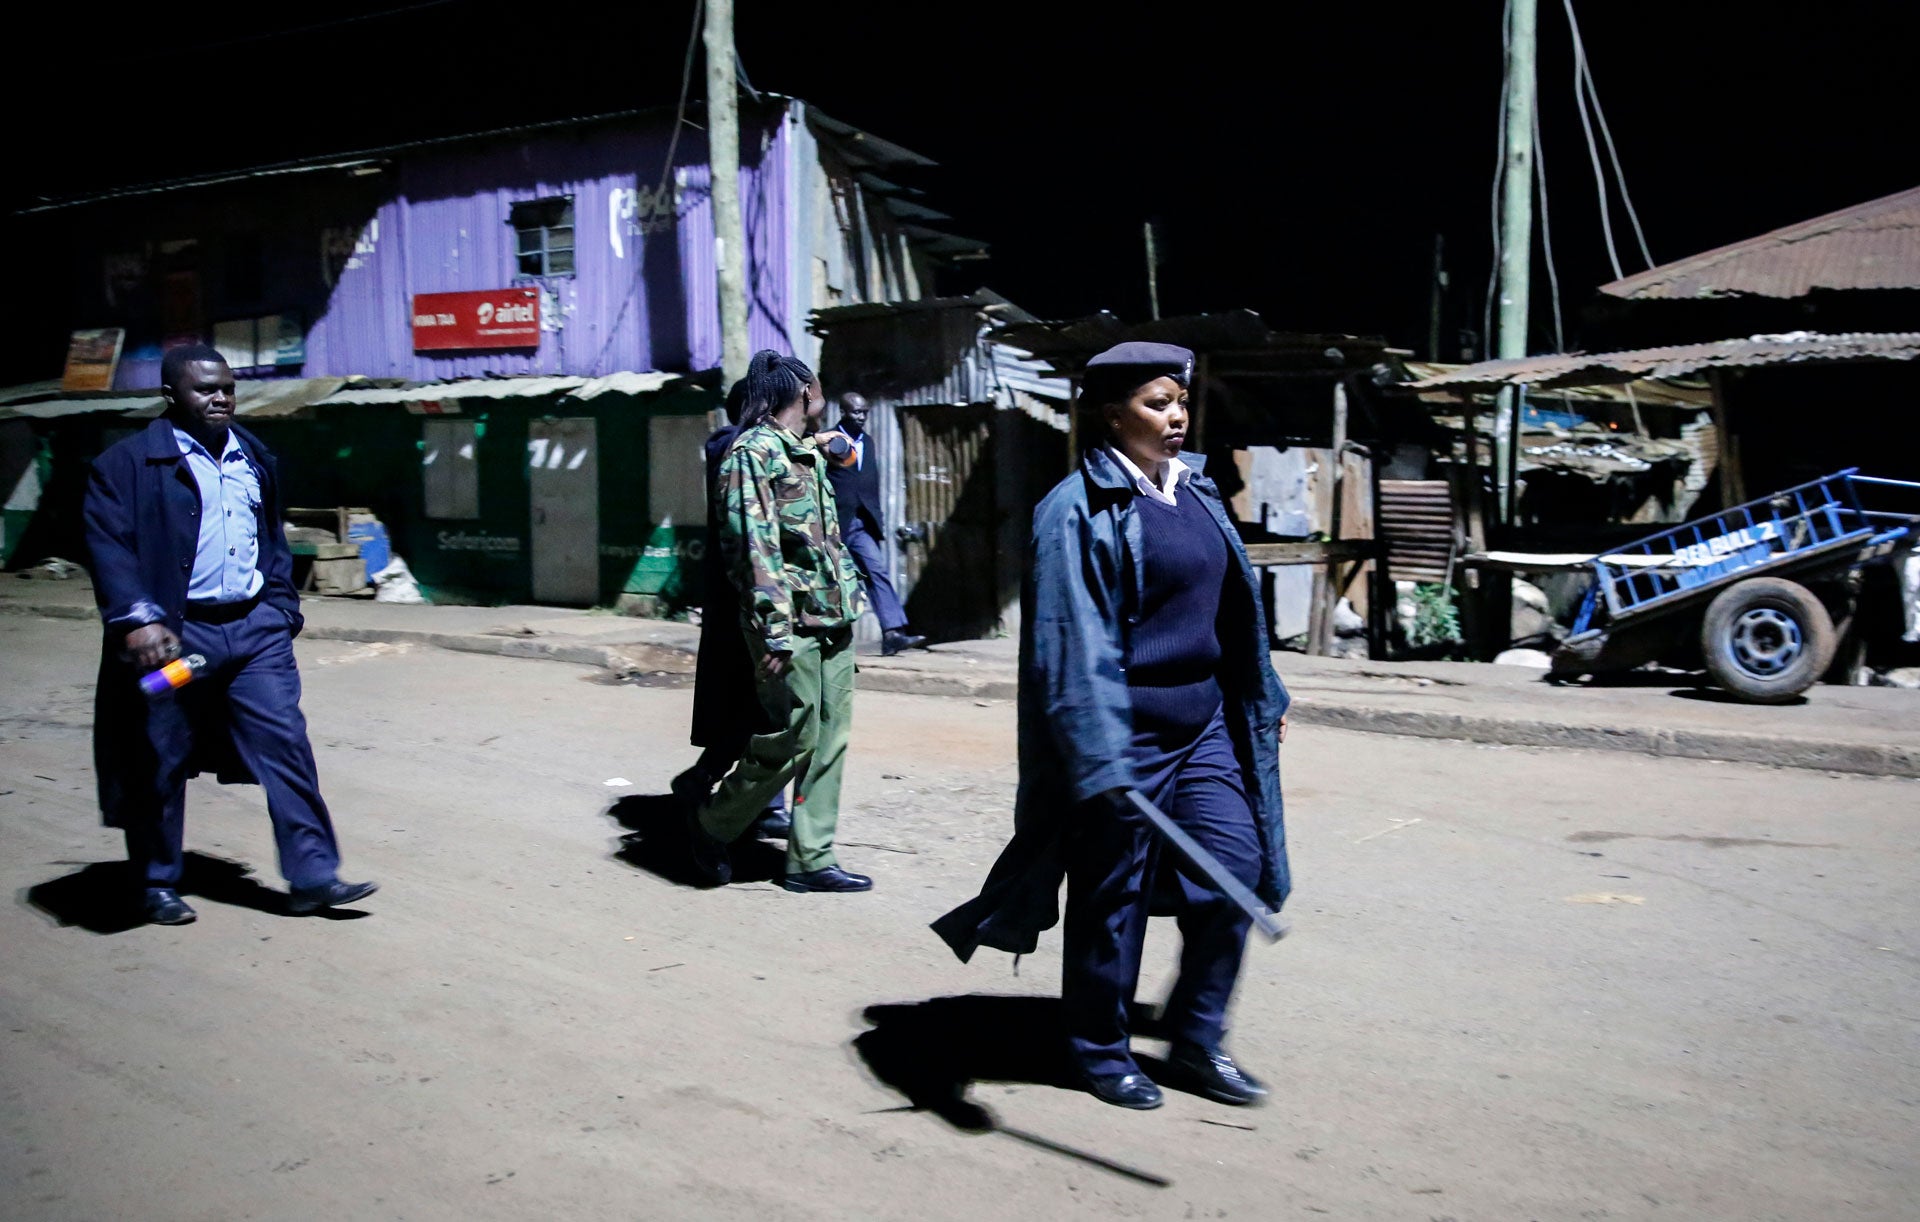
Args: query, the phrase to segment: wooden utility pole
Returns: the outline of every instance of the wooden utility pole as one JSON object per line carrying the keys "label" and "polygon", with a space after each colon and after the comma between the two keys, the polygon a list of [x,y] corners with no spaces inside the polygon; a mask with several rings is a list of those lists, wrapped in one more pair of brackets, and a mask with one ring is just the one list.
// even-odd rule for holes
{"label": "wooden utility pole", "polygon": [[[1505,87],[1505,149],[1501,201],[1496,357],[1511,359],[1527,356],[1532,242],[1532,199],[1534,187],[1533,141],[1536,82],[1537,0],[1511,0],[1511,24],[1506,32]],[[1503,387],[1495,420],[1495,473],[1497,520],[1504,526],[1512,517],[1511,452],[1518,441],[1519,390]]]}
{"label": "wooden utility pole", "polygon": [[745,375],[750,358],[745,267],[747,253],[739,190],[739,127],[737,77],[733,32],[733,0],[705,0],[704,38],[707,73],[707,114],[716,275],[722,337],[723,388]]}
{"label": "wooden utility pole", "polygon": [[1339,547],[1343,524],[1344,473],[1349,421],[1348,394],[1345,379],[1334,383],[1332,403],[1332,447],[1330,451],[1331,498],[1328,523],[1329,559],[1324,568],[1314,571],[1311,595],[1307,654],[1315,656],[1328,656],[1335,636],[1334,613],[1341,594]]}

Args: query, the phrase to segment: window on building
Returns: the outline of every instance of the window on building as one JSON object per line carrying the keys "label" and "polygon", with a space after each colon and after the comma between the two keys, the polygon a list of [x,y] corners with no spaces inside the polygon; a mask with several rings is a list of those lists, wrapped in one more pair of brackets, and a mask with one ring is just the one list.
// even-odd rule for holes
{"label": "window on building", "polygon": [[509,218],[517,234],[517,260],[519,273],[528,276],[571,275],[574,270],[574,211],[572,197],[556,197],[513,204]]}

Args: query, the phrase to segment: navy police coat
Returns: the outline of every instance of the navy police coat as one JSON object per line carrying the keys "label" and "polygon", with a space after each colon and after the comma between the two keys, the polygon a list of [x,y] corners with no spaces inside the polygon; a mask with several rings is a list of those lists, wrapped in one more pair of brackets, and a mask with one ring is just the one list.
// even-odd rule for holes
{"label": "navy police coat", "polygon": [[[1108,790],[1136,786],[1130,759],[1131,702],[1126,680],[1130,627],[1137,622],[1144,591],[1142,524],[1133,502],[1138,492],[1123,468],[1103,449],[1096,449],[1044,499],[1034,513],[1031,562],[1024,588],[1018,710],[1019,779],[1012,839],[994,865],[979,896],[937,920],[932,926],[964,962],[981,945],[1019,954],[1032,953],[1039,933],[1058,922],[1069,823],[1085,802]],[[1223,595],[1219,629],[1225,718],[1244,777],[1263,852],[1258,895],[1277,910],[1290,890],[1278,767],[1278,724],[1290,700],[1268,657],[1267,631],[1258,581],[1212,481],[1203,477],[1204,456],[1182,457],[1192,471],[1180,492],[1199,496],[1230,546],[1234,575]]]}
{"label": "navy police coat", "polygon": [[[113,620],[141,611],[179,636],[182,629],[202,510],[197,483],[179,450],[169,419],[153,420],[145,430],[110,447],[93,461],[84,506],[84,523],[96,600],[107,626],[96,689],[94,743],[101,809],[107,826],[121,826],[128,801],[158,798],[154,745],[147,740],[147,699],[138,689],[139,670],[119,657],[127,630],[113,626]],[[296,634],[304,624],[292,579],[292,556],[284,535],[278,470],[270,451],[248,431],[236,425],[231,429],[253,467],[262,493],[257,515],[261,599],[284,613]],[[189,772],[214,771],[224,783],[253,781],[232,746],[228,726],[195,726],[195,757]]]}

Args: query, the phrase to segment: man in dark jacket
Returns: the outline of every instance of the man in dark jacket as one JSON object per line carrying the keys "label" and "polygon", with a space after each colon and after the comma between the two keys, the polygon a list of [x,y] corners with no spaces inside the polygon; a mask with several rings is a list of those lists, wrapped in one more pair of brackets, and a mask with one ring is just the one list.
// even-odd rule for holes
{"label": "man in dark jacket", "polygon": [[[173,925],[191,923],[196,914],[177,894],[183,871],[184,794],[187,777],[212,770],[224,781],[252,781],[264,786],[292,912],[303,914],[361,899],[375,891],[374,883],[345,884],[337,878],[339,854],[299,704],[300,685],[291,642],[303,623],[281,520],[280,494],[274,457],[255,437],[233,423],[236,383],[224,359],[209,346],[170,349],[161,368],[166,415],[94,460],[83,513],[96,595],[106,630],[96,695],[95,756],[104,822],[122,829],[149,921]],[[181,659],[193,667],[191,682],[143,694],[140,677]]]}
{"label": "man in dark jacket", "polygon": [[883,632],[883,653],[890,656],[912,648],[925,648],[928,638],[908,630],[908,619],[888,575],[883,545],[884,527],[881,512],[879,459],[871,436],[865,432],[870,410],[865,398],[855,392],[843,394],[836,432],[825,434],[829,457],[827,474],[834,496],[843,540],[852,555]]}
{"label": "man in dark jacket", "polygon": [[[739,593],[729,574],[719,542],[721,531],[719,502],[720,466],[738,434],[746,382],[736,381],[726,400],[727,424],[715,430],[704,444],[707,502],[707,524],[702,561],[703,597],[690,740],[703,751],[697,762],[674,778],[672,790],[686,802],[700,803],[740,759],[751,736],[772,732],[779,727],[758,699],[753,661],[739,622]],[[757,836],[783,838],[792,830],[784,793],[776,794],[753,829]]]}

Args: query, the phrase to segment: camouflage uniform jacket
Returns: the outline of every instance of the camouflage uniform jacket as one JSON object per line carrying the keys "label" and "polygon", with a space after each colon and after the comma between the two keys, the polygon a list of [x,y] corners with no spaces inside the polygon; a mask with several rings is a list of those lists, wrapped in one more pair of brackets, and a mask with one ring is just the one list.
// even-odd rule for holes
{"label": "camouflage uniform jacket", "polygon": [[835,504],[825,474],[825,457],[811,439],[802,439],[768,421],[742,431],[722,461],[719,481],[721,544],[728,571],[742,594],[742,625],[749,641],[765,652],[789,652],[792,633],[815,634],[851,625],[865,609],[864,595],[850,554],[842,542]]}

